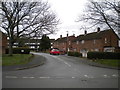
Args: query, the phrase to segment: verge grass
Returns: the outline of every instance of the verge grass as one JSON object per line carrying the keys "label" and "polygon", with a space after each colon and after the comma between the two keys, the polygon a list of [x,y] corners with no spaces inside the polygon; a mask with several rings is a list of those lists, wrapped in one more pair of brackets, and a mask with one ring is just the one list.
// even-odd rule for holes
{"label": "verge grass", "polygon": [[8,56],[10,55],[6,54],[2,56],[2,65],[4,66],[17,65],[26,64],[31,61],[31,57],[34,55],[30,54],[13,54],[13,56]]}
{"label": "verge grass", "polygon": [[106,65],[116,67],[120,67],[120,60],[107,59],[96,59],[98,60],[94,60],[94,62]]}

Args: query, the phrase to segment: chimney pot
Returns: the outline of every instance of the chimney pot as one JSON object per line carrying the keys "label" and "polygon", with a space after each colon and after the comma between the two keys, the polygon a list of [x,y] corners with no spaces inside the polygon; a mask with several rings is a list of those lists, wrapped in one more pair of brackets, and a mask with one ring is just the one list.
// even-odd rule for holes
{"label": "chimney pot", "polygon": [[68,38],[68,34],[67,32],[67,36]]}
{"label": "chimney pot", "polygon": [[62,38],[62,35],[60,35],[60,38]]}
{"label": "chimney pot", "polygon": [[85,34],[86,36],[87,32],[85,29]]}
{"label": "chimney pot", "polygon": [[98,27],[97,30],[97,32],[100,32],[100,27]]}

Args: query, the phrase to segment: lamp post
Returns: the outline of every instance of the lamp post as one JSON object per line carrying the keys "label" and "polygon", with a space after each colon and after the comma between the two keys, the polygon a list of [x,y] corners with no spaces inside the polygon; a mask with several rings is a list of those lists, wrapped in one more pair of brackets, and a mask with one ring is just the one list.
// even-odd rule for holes
{"label": "lamp post", "polygon": [[67,32],[66,43],[66,52],[68,55],[68,31],[65,32]]}

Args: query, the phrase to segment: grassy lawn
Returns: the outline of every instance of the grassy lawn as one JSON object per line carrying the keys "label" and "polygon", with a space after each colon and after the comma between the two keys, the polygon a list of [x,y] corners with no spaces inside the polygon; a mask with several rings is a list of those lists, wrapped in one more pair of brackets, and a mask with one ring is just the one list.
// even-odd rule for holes
{"label": "grassy lawn", "polygon": [[13,54],[13,56],[10,56],[6,54],[7,55],[3,55],[2,58],[2,64],[3,66],[16,65],[25,64],[31,61],[30,57],[32,57],[32,54]]}
{"label": "grassy lawn", "polygon": [[111,66],[116,67],[120,67],[120,60],[107,59],[97,59],[99,60],[95,60],[94,62],[102,64]]}

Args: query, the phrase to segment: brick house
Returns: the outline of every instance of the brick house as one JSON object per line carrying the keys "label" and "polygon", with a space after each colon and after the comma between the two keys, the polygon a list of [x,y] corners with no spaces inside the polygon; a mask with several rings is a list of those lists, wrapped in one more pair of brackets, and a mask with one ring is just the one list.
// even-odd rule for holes
{"label": "brick house", "polygon": [[53,46],[53,48],[59,48],[61,50],[66,51],[64,52],[71,51],[72,51],[73,48],[71,47],[73,46],[72,43],[76,38],[73,34],[73,36],[68,36],[68,35],[67,33],[67,37],[62,37],[62,36],[61,34],[59,39],[58,37],[58,39],[54,41]]}
{"label": "brick house", "polygon": [[0,33],[0,54],[5,54],[5,50],[7,47],[7,38],[6,34],[4,34],[1,30]]}
{"label": "brick house", "polygon": [[61,38],[63,37],[56,39],[58,40],[55,40],[53,47],[56,48],[62,49],[66,51],[67,51],[68,48],[68,51],[79,52],[81,52],[85,58],[87,54],[87,52],[92,51],[107,52],[116,52],[120,51],[119,42],[119,38],[114,31],[110,30],[110,29],[108,30],[100,31],[100,27],[99,29],[98,27],[97,32],[87,33],[87,31],[85,31],[85,34],[77,36],[78,37],[73,36],[69,36],[67,41],[67,37]]}
{"label": "brick house", "polygon": [[89,33],[87,34],[86,30],[84,35],[79,35],[78,38],[77,36],[75,41],[73,41],[73,45],[74,51],[81,52],[85,58],[87,54],[87,52],[91,51],[106,52],[114,52],[119,51],[119,38],[114,31],[110,30],[110,29],[108,30],[100,31],[100,28],[98,28],[97,32]]}

